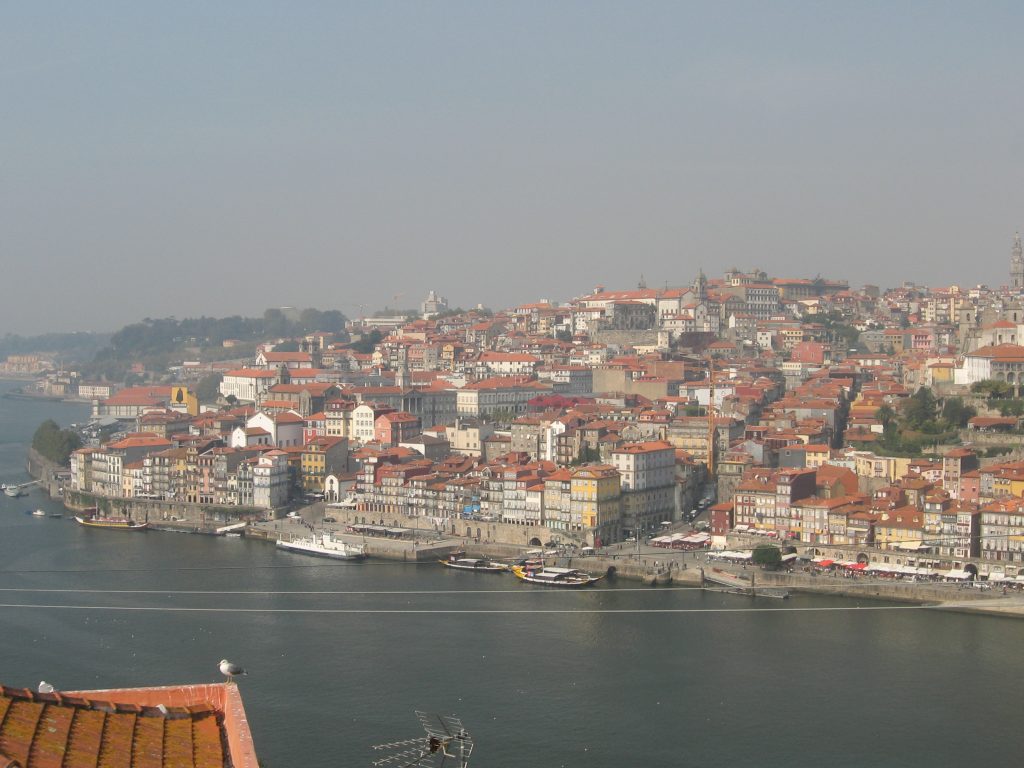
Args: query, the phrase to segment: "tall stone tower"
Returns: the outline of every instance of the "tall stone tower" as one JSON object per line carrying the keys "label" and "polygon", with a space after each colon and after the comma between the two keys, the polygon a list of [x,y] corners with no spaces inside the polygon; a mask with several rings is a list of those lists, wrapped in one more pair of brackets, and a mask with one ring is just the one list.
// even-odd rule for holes
{"label": "tall stone tower", "polygon": [[1019,233],[1016,232],[1012,252],[1010,270],[1010,281],[1011,287],[1015,290],[1024,290],[1024,253]]}
{"label": "tall stone tower", "polygon": [[694,281],[692,285],[692,291],[695,297],[699,301],[704,301],[707,297],[707,280],[701,268],[696,279]]}

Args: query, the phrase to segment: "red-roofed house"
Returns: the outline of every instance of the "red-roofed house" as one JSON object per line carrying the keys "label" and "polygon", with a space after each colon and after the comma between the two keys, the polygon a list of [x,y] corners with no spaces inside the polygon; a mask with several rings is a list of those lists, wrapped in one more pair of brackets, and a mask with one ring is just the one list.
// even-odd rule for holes
{"label": "red-roofed house", "polygon": [[530,354],[483,351],[479,356],[477,368],[477,376],[532,376],[541,363],[541,359]]}
{"label": "red-roofed house", "polygon": [[271,444],[279,448],[303,445],[303,431],[305,424],[304,419],[294,412],[286,411],[287,412],[268,413],[258,412],[248,419],[246,423],[246,429],[259,428],[264,430],[271,435]]}
{"label": "red-roofed house", "polygon": [[384,447],[394,447],[421,432],[421,423],[419,418],[407,412],[398,411],[381,414],[374,422],[374,439]]}
{"label": "red-roofed house", "polygon": [[255,363],[257,367],[269,370],[277,370],[281,365],[291,370],[307,368],[320,368],[319,354],[299,351],[288,352],[262,351],[257,354]]}
{"label": "red-roofed house", "polygon": [[1024,373],[1024,346],[1006,343],[980,348],[965,355],[963,366],[955,371],[954,376],[955,383],[959,385],[968,385],[987,379],[994,379],[1012,384],[1019,384]]}
{"label": "red-roofed house", "polygon": [[92,415],[94,419],[110,416],[122,420],[136,420],[141,413],[146,409],[166,407],[170,401],[171,393],[171,386],[138,386],[124,389],[104,400],[97,401],[94,405]]}

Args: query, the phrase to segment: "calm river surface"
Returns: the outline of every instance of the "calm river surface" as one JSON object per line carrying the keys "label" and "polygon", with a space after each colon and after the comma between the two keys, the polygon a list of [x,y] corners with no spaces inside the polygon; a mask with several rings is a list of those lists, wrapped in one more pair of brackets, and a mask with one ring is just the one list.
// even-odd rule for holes
{"label": "calm river surface", "polygon": [[[261,761],[267,768],[368,766],[375,755],[370,745],[420,735],[413,709],[458,714],[477,741],[473,766],[521,766],[943,766],[1020,764],[1024,738],[1019,724],[1024,676],[1024,622],[913,609],[857,610],[858,602],[811,597],[774,601],[661,589],[637,589],[628,581],[582,592],[544,591],[503,577],[451,572],[435,566],[385,563],[334,564],[281,553],[263,542],[152,532],[137,534],[84,530],[67,519],[36,518],[24,513],[33,508],[62,511],[36,489],[27,498],[0,498],[0,683],[34,688],[42,678],[65,690],[217,681],[217,662],[224,656],[250,669],[240,684]],[[24,481],[24,450],[38,424],[49,416],[63,425],[86,418],[86,406],[0,399],[0,482]]]}

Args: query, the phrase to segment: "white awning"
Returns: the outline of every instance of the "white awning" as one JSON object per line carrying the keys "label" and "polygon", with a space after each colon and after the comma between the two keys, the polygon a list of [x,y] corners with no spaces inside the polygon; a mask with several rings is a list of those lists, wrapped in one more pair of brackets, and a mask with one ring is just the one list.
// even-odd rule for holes
{"label": "white awning", "polygon": [[717,553],[717,557],[724,559],[739,560],[750,560],[752,557],[752,552],[748,551],[729,551],[728,550]]}
{"label": "white awning", "polygon": [[971,574],[963,570],[953,569],[942,575],[945,578],[961,580],[965,580],[971,578]]}
{"label": "white awning", "polygon": [[904,541],[896,544],[896,548],[907,551],[915,551],[925,546],[923,541]]}

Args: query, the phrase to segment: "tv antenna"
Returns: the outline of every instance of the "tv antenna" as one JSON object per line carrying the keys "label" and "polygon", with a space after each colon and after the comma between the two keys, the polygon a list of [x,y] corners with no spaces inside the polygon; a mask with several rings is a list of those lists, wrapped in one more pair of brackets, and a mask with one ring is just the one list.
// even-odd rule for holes
{"label": "tv antenna", "polygon": [[391,768],[406,768],[423,766],[429,768],[467,768],[474,745],[472,738],[465,729],[460,719],[454,716],[445,716],[416,711],[416,715],[425,732],[425,736],[372,746],[374,750],[386,751],[392,753],[372,763],[374,767]]}

